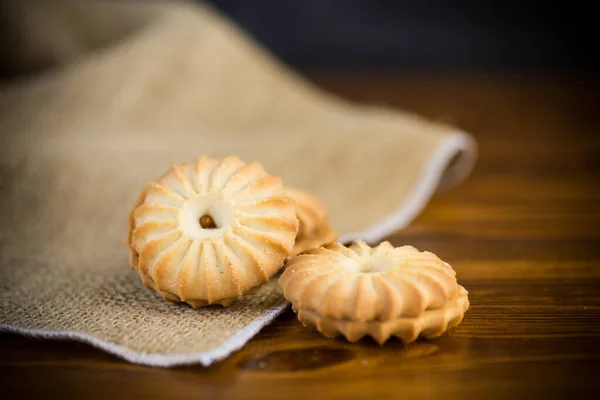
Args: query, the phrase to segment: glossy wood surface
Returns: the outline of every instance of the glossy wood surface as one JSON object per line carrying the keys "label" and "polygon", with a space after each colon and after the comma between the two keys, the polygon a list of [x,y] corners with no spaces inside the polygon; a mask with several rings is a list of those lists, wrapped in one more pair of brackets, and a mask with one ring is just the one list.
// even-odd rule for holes
{"label": "glossy wood surface", "polygon": [[310,76],[318,84],[350,99],[410,109],[428,117],[448,121],[474,134],[480,145],[480,158],[471,178],[459,187],[438,194],[414,223],[389,239],[396,245],[409,244],[434,252],[454,266],[460,281],[470,292],[471,307],[461,325],[442,338],[404,346],[395,339],[381,347],[368,339],[353,345],[340,340],[330,340],[302,327],[289,310],[231,357],[211,367],[150,368],[129,364],[82,343],[37,341],[9,334],[0,335],[0,393],[2,398],[120,398],[293,399],[410,398],[455,399],[532,398],[548,399],[600,395],[600,190],[598,180],[600,162],[599,85],[583,78],[545,77],[399,75],[389,74],[324,74]]}

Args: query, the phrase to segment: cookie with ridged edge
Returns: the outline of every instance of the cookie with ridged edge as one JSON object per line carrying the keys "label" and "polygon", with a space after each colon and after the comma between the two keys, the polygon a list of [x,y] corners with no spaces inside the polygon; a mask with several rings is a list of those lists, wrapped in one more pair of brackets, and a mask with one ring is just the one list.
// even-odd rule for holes
{"label": "cookie with ridged edge", "polygon": [[356,341],[368,334],[382,344],[391,336],[396,336],[409,343],[421,335],[429,338],[439,336],[450,327],[459,323],[469,306],[467,291],[457,283],[455,271],[431,252],[421,252],[411,246],[393,247],[388,241],[372,248],[360,240],[348,247],[333,243],[317,249],[313,249],[292,258],[288,263],[285,271],[279,279],[285,297],[292,305],[302,323],[315,328],[326,336],[333,337],[342,334],[350,341]]}
{"label": "cookie with ridged edge", "polygon": [[298,236],[295,243],[292,255],[296,255],[311,249],[319,247],[332,242],[336,240],[337,236],[336,232],[330,224],[326,222],[314,230],[311,235],[303,237]]}
{"label": "cookie with ridged edge", "polygon": [[407,344],[416,340],[419,336],[429,339],[439,337],[449,329],[454,327],[462,321],[464,314],[469,307],[469,302],[466,290],[460,286],[459,293],[444,308],[426,311],[418,317],[404,317],[383,321],[370,321],[362,322],[321,316],[313,311],[294,308],[300,322],[306,327],[315,329],[328,338],[334,338],[341,335],[351,342],[357,342],[365,336],[370,336],[380,344],[385,343],[391,336],[395,336]]}
{"label": "cookie with ridged edge", "polygon": [[131,267],[138,272],[144,284],[159,293],[165,300],[187,302],[195,308],[210,304],[228,305],[251,289],[266,282],[282,268],[284,260],[292,253],[298,228],[294,201],[287,197],[280,178],[270,176],[259,163],[246,163],[234,155],[219,161],[205,156],[195,163],[174,165],[161,177],[145,187],[130,214],[128,242]]}
{"label": "cookie with ridged edge", "polygon": [[325,224],[326,224],[328,216],[327,209],[320,199],[308,191],[290,187],[286,187],[286,194],[296,203],[296,211],[299,222],[298,239],[314,236],[315,232]]}

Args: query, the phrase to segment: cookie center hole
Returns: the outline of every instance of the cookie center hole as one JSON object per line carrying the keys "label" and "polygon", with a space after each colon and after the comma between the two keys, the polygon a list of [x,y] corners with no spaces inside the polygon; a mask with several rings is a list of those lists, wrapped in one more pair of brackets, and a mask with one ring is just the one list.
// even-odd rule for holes
{"label": "cookie center hole", "polygon": [[214,220],[211,215],[205,214],[199,218],[199,222],[200,226],[204,229],[214,229],[218,228]]}
{"label": "cookie center hole", "polygon": [[371,273],[378,272],[373,265],[364,265],[360,267],[360,272],[365,273]]}
{"label": "cookie center hole", "polygon": [[366,260],[359,264],[359,272],[364,273],[381,273],[386,271],[392,267],[392,264],[388,261],[384,259],[374,258],[370,258],[372,259]]}

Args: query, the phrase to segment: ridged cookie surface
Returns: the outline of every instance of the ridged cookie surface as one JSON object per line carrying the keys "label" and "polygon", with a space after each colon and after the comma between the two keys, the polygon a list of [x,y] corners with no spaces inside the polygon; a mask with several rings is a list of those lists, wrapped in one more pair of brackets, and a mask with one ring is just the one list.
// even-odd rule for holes
{"label": "ridged cookie surface", "polygon": [[286,194],[295,202],[297,215],[299,221],[298,238],[303,238],[313,236],[316,230],[326,224],[328,215],[325,205],[314,195],[306,191],[295,188],[286,187]]}
{"label": "ridged cookie surface", "polygon": [[321,248],[309,250],[291,259],[280,279],[280,284],[284,291],[284,295],[298,313],[299,319],[306,325],[313,326],[329,337],[342,334],[352,341],[368,334],[381,342],[394,335],[410,342],[420,335],[432,337],[461,321],[464,313],[469,305],[466,290],[457,283],[456,274],[452,267],[430,252],[421,252],[410,246],[394,247],[387,241],[374,248],[359,241],[348,247],[335,243],[329,244]]}
{"label": "ridged cookie surface", "polygon": [[292,255],[296,255],[311,249],[317,248],[330,243],[336,240],[337,235],[333,227],[329,223],[325,222],[314,230],[311,235],[302,237],[298,236],[295,243],[292,253]]}
{"label": "ridged cookie surface", "polygon": [[294,202],[286,196],[281,180],[268,174],[259,163],[245,163],[233,155],[221,161],[202,156],[195,164],[174,165],[164,175],[144,189],[130,215],[130,227],[128,240],[131,256],[131,267],[138,272],[144,284],[160,293],[167,301],[185,301],[195,307],[216,303],[227,305],[254,287],[264,283],[281,268],[285,259],[292,252],[298,227]]}
{"label": "ridged cookie surface", "polygon": [[299,320],[304,326],[316,329],[326,337],[333,338],[342,335],[350,342],[355,342],[366,336],[370,336],[382,345],[393,335],[406,343],[414,342],[419,336],[429,339],[439,337],[449,329],[459,324],[462,320],[466,311],[469,307],[469,302],[466,290],[460,286],[459,294],[444,307],[440,309],[426,311],[418,317],[402,317],[385,321],[371,321],[363,322],[323,317],[316,312],[295,308]]}

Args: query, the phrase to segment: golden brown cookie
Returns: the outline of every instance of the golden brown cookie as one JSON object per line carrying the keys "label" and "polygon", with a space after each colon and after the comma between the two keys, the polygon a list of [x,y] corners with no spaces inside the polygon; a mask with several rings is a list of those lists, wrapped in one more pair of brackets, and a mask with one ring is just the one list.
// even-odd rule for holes
{"label": "golden brown cookie", "polygon": [[348,248],[334,242],[318,249],[313,249],[292,258],[280,278],[280,284],[283,289],[285,298],[290,301],[300,320],[305,326],[313,327],[326,336],[333,337],[341,334],[353,343],[368,334],[381,344],[391,336],[396,336],[406,342],[414,341],[420,336],[431,338],[439,336],[448,329],[460,323],[469,304],[467,291],[457,283],[455,273],[451,266],[430,252],[421,252],[410,246],[394,247],[387,241],[374,248],[358,240]]}
{"label": "golden brown cookie", "polygon": [[314,236],[315,231],[327,222],[328,213],[324,204],[314,195],[306,191],[294,188],[286,187],[286,194],[295,202],[297,215],[299,222],[298,238],[303,238],[311,236]]}
{"label": "golden brown cookie", "polygon": [[259,163],[247,164],[235,156],[220,161],[204,156],[194,164],[175,165],[155,182],[150,183],[143,191],[131,213],[128,243],[131,255],[131,267],[137,271],[146,286],[158,292],[168,301],[184,301],[195,307],[214,303],[227,305],[251,289],[264,283],[281,269],[284,261],[292,252],[298,228],[294,202],[286,196],[281,180],[266,173]]}
{"label": "golden brown cookie", "polygon": [[296,255],[301,253],[310,249],[319,247],[336,240],[337,236],[336,232],[330,224],[326,222],[313,231],[313,232],[310,236],[302,237],[298,236],[291,255]]}

